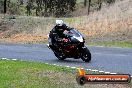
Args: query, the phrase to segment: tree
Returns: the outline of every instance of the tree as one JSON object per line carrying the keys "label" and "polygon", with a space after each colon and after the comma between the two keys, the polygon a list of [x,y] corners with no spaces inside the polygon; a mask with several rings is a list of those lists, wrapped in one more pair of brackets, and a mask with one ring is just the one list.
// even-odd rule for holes
{"label": "tree", "polygon": [[98,0],[98,8],[97,9],[98,11],[101,10],[102,2],[102,0]]}
{"label": "tree", "polygon": [[19,0],[20,5],[23,5],[24,4],[24,0]]}
{"label": "tree", "polygon": [[0,0],[0,13],[4,13],[4,1],[2,0]]}
{"label": "tree", "polygon": [[114,3],[116,1],[114,0],[107,0],[107,3],[110,4]]}
{"label": "tree", "polygon": [[71,14],[69,13],[75,10],[76,0],[45,0],[44,2],[43,0],[44,11],[44,15],[48,16],[48,15],[52,16],[51,15],[58,17],[62,16],[66,16],[67,14]]}
{"label": "tree", "polygon": [[[76,6],[76,0],[16,0],[18,1],[10,0],[3,0],[1,1],[0,2],[0,11],[6,13],[8,11],[9,14],[20,14],[26,11],[27,15],[32,15],[30,14],[34,13],[38,16],[53,16],[58,17],[69,16],[71,15],[71,11],[72,12],[75,10]],[[2,6],[2,11],[1,9]],[[1,3],[2,1],[2,5]]]}
{"label": "tree", "polygon": [[31,15],[31,11],[32,5],[31,7],[32,3],[30,2],[29,1],[26,7],[27,11],[27,15]]}
{"label": "tree", "polygon": [[36,8],[36,15],[37,17],[42,10],[42,0],[36,0],[37,7]]}

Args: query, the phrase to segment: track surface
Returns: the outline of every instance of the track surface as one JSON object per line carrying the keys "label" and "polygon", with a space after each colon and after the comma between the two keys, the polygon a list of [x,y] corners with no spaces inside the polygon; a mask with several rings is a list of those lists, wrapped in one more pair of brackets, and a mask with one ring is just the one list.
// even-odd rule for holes
{"label": "track surface", "polygon": [[99,47],[96,46],[92,47],[88,47],[90,50],[92,54],[92,61],[90,63],[86,63],[84,62],[80,59],[75,59],[69,58],[63,61],[59,61],[54,55],[52,51],[47,48],[46,45],[38,44],[0,44],[0,57],[9,58],[13,58],[22,60],[31,61],[36,61],[45,62],[53,64],[57,64],[67,66],[67,65],[70,66],[81,67],[79,66],[89,69],[95,69],[100,70],[113,72],[128,73],[132,75],[132,48],[117,48]]}

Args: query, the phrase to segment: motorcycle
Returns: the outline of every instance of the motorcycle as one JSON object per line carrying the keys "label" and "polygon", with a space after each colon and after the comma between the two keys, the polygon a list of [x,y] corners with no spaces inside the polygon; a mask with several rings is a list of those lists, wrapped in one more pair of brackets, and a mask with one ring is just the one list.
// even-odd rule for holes
{"label": "motorcycle", "polygon": [[54,47],[53,45],[50,37],[48,37],[48,43],[50,44],[47,44],[48,48],[52,50],[53,51],[55,56],[60,60],[65,60],[67,58],[72,58],[77,59],[81,58],[82,60],[86,62],[90,62],[91,60],[91,54],[89,50],[84,43],[85,43],[85,40],[83,36],[80,32],[73,28],[69,31],[65,31],[62,33],[68,37],[66,38],[62,38],[58,39],[58,42],[54,44]]}

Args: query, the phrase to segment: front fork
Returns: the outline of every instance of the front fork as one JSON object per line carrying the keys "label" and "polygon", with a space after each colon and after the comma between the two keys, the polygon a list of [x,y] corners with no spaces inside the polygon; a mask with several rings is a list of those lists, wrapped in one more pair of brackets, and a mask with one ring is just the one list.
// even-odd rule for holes
{"label": "front fork", "polygon": [[85,46],[81,47],[80,52],[80,56],[83,56],[83,54],[85,50],[86,49],[88,48],[84,45]]}

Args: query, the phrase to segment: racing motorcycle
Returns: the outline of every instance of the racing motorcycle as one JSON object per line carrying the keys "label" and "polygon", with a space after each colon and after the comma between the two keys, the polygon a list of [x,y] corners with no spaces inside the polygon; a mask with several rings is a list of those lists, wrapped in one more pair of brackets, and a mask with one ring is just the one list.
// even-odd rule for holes
{"label": "racing motorcycle", "polygon": [[54,47],[53,45],[50,37],[48,37],[48,43],[50,44],[47,44],[48,48],[52,50],[53,51],[55,56],[60,60],[65,60],[67,58],[72,58],[77,59],[81,58],[82,60],[86,62],[90,62],[91,60],[91,54],[89,50],[84,43],[85,43],[85,40],[83,36],[80,32],[73,28],[72,29],[68,31],[64,31],[63,34],[67,36],[67,38],[62,38],[58,39],[57,43],[54,44]]}

